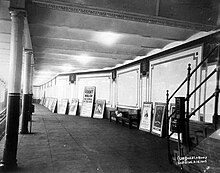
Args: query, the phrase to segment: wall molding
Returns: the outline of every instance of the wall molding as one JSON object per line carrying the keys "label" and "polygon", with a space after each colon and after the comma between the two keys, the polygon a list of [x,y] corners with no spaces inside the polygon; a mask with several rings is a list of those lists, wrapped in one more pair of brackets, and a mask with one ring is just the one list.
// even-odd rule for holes
{"label": "wall molding", "polygon": [[109,9],[98,8],[82,5],[76,3],[58,2],[50,0],[32,0],[33,4],[43,8],[48,8],[50,9],[63,11],[82,14],[97,16],[117,19],[126,20],[145,23],[152,24],[168,26],[174,27],[178,27],[187,29],[191,29],[201,31],[208,31],[216,29],[216,26],[210,25],[206,25],[184,21],[176,20],[162,17],[154,16],[150,16],[141,14],[125,12],[111,10]]}

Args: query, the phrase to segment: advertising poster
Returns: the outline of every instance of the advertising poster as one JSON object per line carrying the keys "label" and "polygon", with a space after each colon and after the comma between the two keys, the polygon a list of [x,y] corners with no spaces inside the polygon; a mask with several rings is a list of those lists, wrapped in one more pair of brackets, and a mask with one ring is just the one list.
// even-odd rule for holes
{"label": "advertising poster", "polygon": [[68,99],[61,99],[61,101],[59,101],[58,105],[58,109],[57,113],[60,114],[65,114],[66,112],[68,101]]}
{"label": "advertising poster", "polygon": [[53,103],[53,98],[49,98],[48,108],[51,112],[51,107]]}
{"label": "advertising poster", "polygon": [[45,105],[44,105],[47,109],[49,102],[49,98],[46,98],[45,101]]}
{"label": "advertising poster", "polygon": [[105,106],[106,101],[104,100],[96,100],[94,112],[93,118],[96,118],[103,119],[104,114]]}
{"label": "advertising poster", "polygon": [[153,118],[152,129],[152,133],[159,135],[160,137],[162,136],[162,132],[163,122],[165,110],[166,104],[164,103],[160,103],[156,102],[155,105],[155,109]]}
{"label": "advertising poster", "polygon": [[85,117],[91,117],[92,115],[94,101],[95,93],[95,86],[89,87],[90,86],[86,86],[84,89],[83,98],[82,106],[80,114],[80,116]]}
{"label": "advertising poster", "polygon": [[76,115],[77,113],[78,104],[79,100],[77,99],[72,99],[72,100],[69,107],[69,113],[67,114],[72,115]]}
{"label": "advertising poster", "polygon": [[153,105],[152,107],[152,102],[144,102],[143,105],[142,109],[141,118],[139,129],[145,131],[150,132],[151,128],[151,119],[152,111]]}

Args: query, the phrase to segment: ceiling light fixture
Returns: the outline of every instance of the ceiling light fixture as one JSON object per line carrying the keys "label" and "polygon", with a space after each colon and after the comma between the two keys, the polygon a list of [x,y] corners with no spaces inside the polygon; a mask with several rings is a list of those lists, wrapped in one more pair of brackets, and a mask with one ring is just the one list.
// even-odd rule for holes
{"label": "ceiling light fixture", "polygon": [[94,40],[96,40],[96,41],[108,46],[110,46],[116,43],[120,37],[120,34],[119,34],[112,32],[98,32],[95,36]]}
{"label": "ceiling light fixture", "polygon": [[60,69],[64,72],[68,72],[73,70],[75,68],[73,67],[69,64],[65,64],[61,66],[60,65]]}
{"label": "ceiling light fixture", "polygon": [[90,56],[86,54],[84,54],[80,55],[74,56],[78,59],[76,60],[83,64],[86,64],[90,62],[94,57]]}

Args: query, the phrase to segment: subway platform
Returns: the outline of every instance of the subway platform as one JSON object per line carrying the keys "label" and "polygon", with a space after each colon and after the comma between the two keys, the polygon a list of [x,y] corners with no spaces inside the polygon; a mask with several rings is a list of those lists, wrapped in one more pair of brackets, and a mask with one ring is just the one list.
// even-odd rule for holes
{"label": "subway platform", "polygon": [[[77,116],[63,115],[52,113],[41,105],[35,105],[35,114],[33,114],[32,133],[24,135],[19,134],[17,157],[18,163],[18,169],[13,172],[36,173],[103,173],[177,173],[181,171],[173,165],[169,164],[167,157],[167,143],[166,139],[135,129],[130,129],[105,119],[100,120],[98,119],[86,118]],[[0,159],[2,158],[4,143],[4,137],[0,142]]]}

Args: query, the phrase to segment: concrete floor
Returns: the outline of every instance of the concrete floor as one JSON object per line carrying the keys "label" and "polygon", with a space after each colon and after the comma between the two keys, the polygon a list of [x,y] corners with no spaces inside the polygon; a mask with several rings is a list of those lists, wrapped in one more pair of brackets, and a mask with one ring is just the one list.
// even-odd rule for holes
{"label": "concrete floor", "polygon": [[[167,146],[166,139],[153,135],[149,133],[140,131],[136,129],[130,129],[105,119],[101,120],[76,116],[54,114],[50,112],[45,108],[39,105],[35,105],[35,115],[33,113],[32,134],[22,135],[19,134],[19,140],[17,156],[19,169],[15,172],[46,173],[76,173],[80,172],[89,173],[97,172],[112,173],[175,173],[180,172],[178,168],[168,163],[167,154]],[[4,138],[0,142],[0,159],[2,158]]]}

